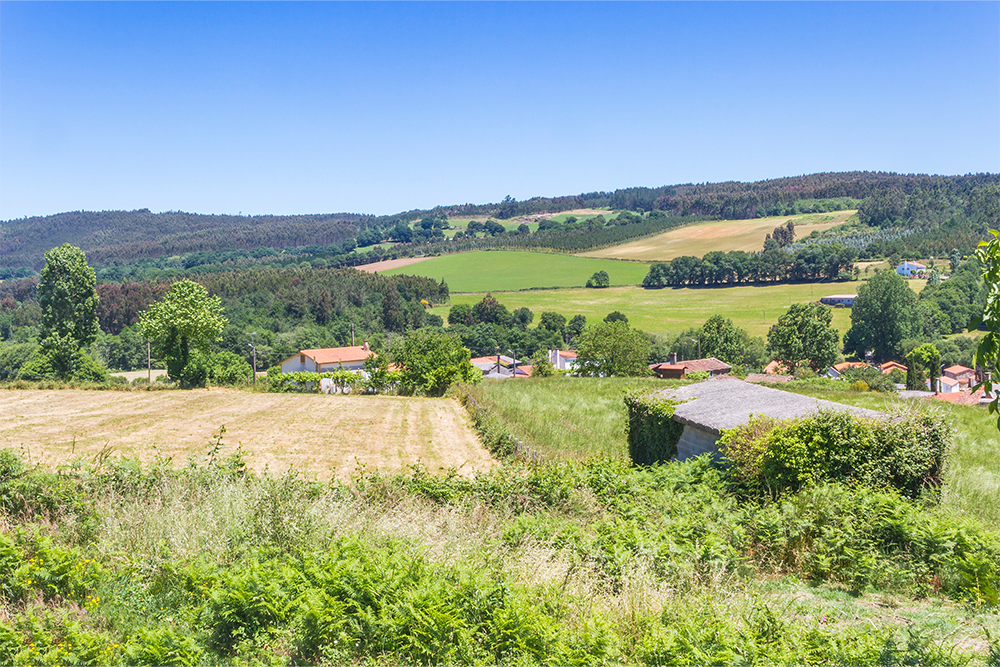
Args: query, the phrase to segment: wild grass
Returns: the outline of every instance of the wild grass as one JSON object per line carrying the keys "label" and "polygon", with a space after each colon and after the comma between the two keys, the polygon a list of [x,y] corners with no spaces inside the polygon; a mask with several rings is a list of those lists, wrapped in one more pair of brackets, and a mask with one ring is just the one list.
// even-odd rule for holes
{"label": "wild grass", "polygon": [[[57,476],[37,470],[16,472],[8,454],[0,462],[3,499],[20,498],[17,508],[4,499],[5,526],[0,531],[0,660],[16,664],[549,664],[974,664],[984,662],[1000,627],[1000,617],[990,608],[967,608],[943,598],[915,599],[908,587],[854,589],[822,578],[805,583],[772,568],[757,552],[768,548],[753,514],[768,508],[741,507],[725,490],[723,479],[704,460],[639,471],[609,459],[526,468],[513,463],[472,480],[435,476],[417,468],[402,476],[359,472],[350,485],[316,483],[293,473],[277,477],[246,474],[238,458],[216,459],[184,471],[123,461]],[[81,591],[85,607],[46,592],[50,585]],[[61,499],[40,513],[44,497],[54,494]],[[850,504],[824,509],[850,513]]]}
{"label": "wild grass", "polygon": [[[964,406],[922,399],[922,404],[945,414],[954,429],[953,443],[949,452],[944,474],[943,504],[960,516],[974,516],[996,528],[1000,528],[1000,435],[995,417],[991,417],[985,408],[974,406]],[[856,392],[840,388],[836,381],[814,381],[788,383],[780,388],[793,392],[876,410],[891,410],[909,401],[872,392]]]}
{"label": "wild grass", "polygon": [[486,381],[471,389],[476,398],[505,422],[510,433],[546,456],[562,459],[582,459],[596,455],[625,458],[629,455],[626,434],[626,413],[623,401],[623,392],[631,390],[651,391],[669,386],[675,386],[678,382],[646,378],[584,378],[567,377],[533,378],[522,381]]}

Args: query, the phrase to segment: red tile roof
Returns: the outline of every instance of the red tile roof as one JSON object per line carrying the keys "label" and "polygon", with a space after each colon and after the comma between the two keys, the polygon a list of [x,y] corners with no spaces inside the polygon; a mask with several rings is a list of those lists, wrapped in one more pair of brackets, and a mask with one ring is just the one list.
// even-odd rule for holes
{"label": "red tile roof", "polygon": [[863,368],[868,365],[864,362],[858,362],[842,362],[834,365],[833,368],[837,370],[838,372],[842,372],[850,368]]}
{"label": "red tile roof", "polygon": [[318,365],[322,365],[363,361],[370,355],[378,356],[369,349],[367,345],[360,346],[352,346],[333,348],[302,350],[298,353],[310,358]]}
{"label": "red tile roof", "polygon": [[677,365],[686,368],[686,372],[707,371],[705,372],[720,371],[728,371],[732,369],[732,366],[721,361],[713,357],[682,362]]}
{"label": "red tile roof", "polygon": [[964,373],[975,373],[974,369],[970,368],[960,365],[955,365],[944,369],[944,373],[950,373],[956,375]]}

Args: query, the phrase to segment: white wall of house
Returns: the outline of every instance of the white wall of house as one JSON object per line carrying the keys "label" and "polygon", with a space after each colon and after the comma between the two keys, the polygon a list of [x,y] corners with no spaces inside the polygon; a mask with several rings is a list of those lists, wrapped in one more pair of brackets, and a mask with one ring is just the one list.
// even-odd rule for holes
{"label": "white wall of house", "polygon": [[317,368],[314,360],[307,356],[302,354],[298,354],[289,358],[281,363],[282,373],[303,372],[317,372]]}

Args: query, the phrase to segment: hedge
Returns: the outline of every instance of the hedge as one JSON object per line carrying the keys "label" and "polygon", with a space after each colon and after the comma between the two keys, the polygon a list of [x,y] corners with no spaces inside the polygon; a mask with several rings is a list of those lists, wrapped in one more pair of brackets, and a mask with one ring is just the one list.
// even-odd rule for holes
{"label": "hedge", "polygon": [[625,393],[624,400],[628,414],[627,432],[630,458],[637,465],[648,465],[671,460],[676,456],[678,443],[684,427],[672,419],[677,403],[669,400],[636,393]]}

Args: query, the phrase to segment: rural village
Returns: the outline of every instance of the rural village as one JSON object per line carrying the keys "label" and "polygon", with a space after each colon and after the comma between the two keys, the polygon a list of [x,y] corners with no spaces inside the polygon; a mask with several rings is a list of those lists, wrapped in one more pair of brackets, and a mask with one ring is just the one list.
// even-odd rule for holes
{"label": "rural village", "polygon": [[1000,667],[1000,2],[15,2],[0,3],[0,667],[315,667],[478,666]]}

